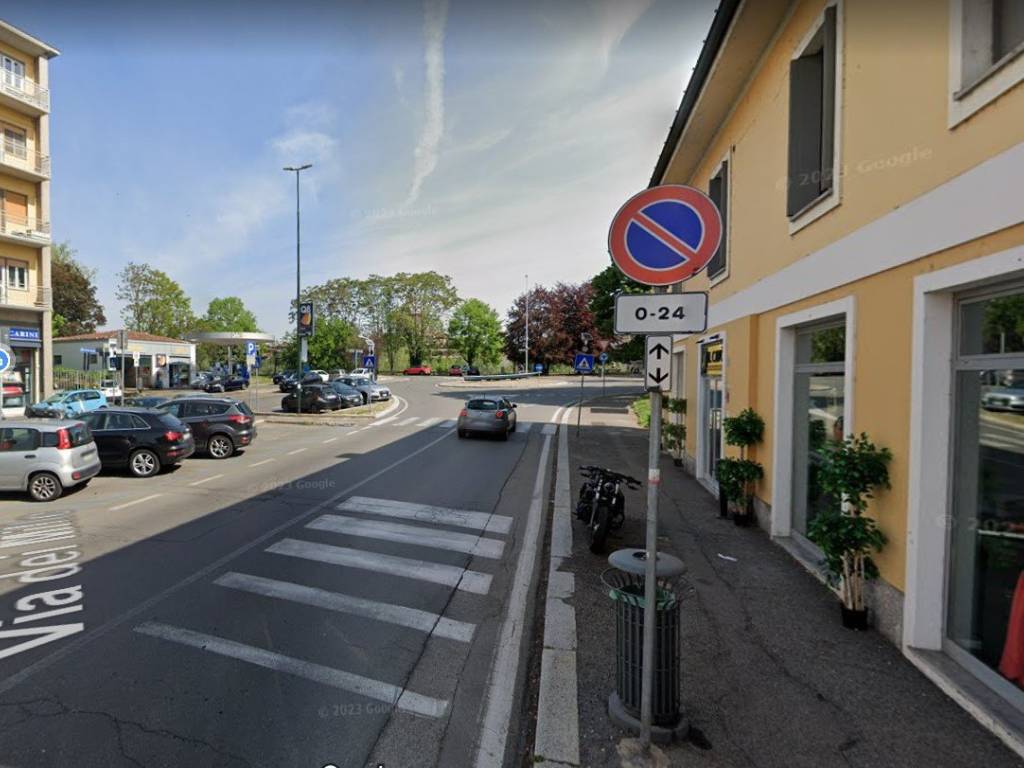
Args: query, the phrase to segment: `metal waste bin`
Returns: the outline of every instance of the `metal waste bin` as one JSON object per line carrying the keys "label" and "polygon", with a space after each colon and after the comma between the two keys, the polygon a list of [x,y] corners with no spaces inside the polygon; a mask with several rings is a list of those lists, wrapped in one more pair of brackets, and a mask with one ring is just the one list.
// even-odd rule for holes
{"label": "metal waste bin", "polygon": [[[631,549],[617,551],[608,558],[613,567],[602,574],[602,580],[608,588],[616,610],[616,689],[609,699],[609,714],[616,723],[627,729],[640,729],[644,624],[645,550]],[[659,552],[656,570],[657,580],[655,614],[654,680],[652,702],[652,737],[665,742],[686,729],[681,715],[680,676],[680,602],[675,590],[675,580],[683,571],[683,563],[679,559]]]}

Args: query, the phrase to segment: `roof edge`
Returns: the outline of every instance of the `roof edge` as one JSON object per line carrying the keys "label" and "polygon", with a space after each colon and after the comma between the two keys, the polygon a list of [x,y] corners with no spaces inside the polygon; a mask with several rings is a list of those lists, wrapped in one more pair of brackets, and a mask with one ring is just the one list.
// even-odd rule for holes
{"label": "roof edge", "polygon": [[25,48],[28,52],[51,59],[60,55],[60,51],[41,40],[31,35],[17,27],[5,21],[0,20],[0,31],[5,32],[9,35],[16,38],[23,44],[27,44]]}
{"label": "roof edge", "polygon": [[661,183],[670,161],[709,75],[742,0],[722,0],[717,9],[697,62],[689,81],[650,180],[649,187],[657,186]]}

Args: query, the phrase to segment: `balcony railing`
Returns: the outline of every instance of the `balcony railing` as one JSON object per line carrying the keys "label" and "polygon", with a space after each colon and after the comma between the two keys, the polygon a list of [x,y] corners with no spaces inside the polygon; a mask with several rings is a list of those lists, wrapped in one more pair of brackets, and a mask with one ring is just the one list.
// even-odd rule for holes
{"label": "balcony railing", "polygon": [[0,91],[17,100],[35,107],[43,111],[49,111],[49,90],[42,87],[28,77],[16,75],[5,71],[0,74]]}
{"label": "balcony railing", "polygon": [[23,145],[4,140],[0,142],[0,165],[18,169],[49,178],[50,174],[50,157],[37,152],[29,150]]}
{"label": "balcony railing", "polygon": [[37,217],[29,217],[0,211],[0,235],[37,242],[46,243],[50,241],[50,223]]}
{"label": "balcony railing", "polygon": [[50,287],[38,286],[32,290],[20,289],[10,286],[0,276],[0,305],[5,305],[41,309],[52,309],[52,291]]}

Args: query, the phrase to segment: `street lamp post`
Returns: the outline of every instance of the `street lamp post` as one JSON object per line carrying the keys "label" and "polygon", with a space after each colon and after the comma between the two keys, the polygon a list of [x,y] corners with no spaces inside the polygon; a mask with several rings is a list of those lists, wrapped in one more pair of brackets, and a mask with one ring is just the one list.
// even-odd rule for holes
{"label": "street lamp post", "polygon": [[524,369],[524,373],[529,373],[529,304],[530,296],[528,274],[525,277],[526,283],[525,306],[525,341],[524,350],[525,354]]}
{"label": "street lamp post", "polygon": [[296,389],[296,404],[297,410],[301,415],[301,394],[302,390],[301,383],[303,372],[304,349],[306,344],[305,337],[299,337],[300,313],[300,287],[301,283],[300,272],[301,268],[300,231],[300,173],[312,167],[312,164],[303,164],[305,165],[284,167],[283,171],[295,172],[296,188],[296,303],[295,307],[296,335],[298,354]]}

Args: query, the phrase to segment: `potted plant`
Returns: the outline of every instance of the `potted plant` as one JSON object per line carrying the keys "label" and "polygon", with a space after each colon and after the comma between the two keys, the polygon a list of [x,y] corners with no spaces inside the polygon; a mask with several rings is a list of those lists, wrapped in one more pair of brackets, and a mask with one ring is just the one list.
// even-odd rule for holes
{"label": "potted plant", "polygon": [[663,424],[664,444],[673,455],[673,461],[676,466],[682,466],[682,455],[685,444],[686,432],[686,426],[682,421],[681,416],[685,415],[687,401],[683,398],[665,398],[664,407],[667,412],[674,414],[679,418],[678,422],[674,421]]}
{"label": "potted plant", "polygon": [[723,422],[726,444],[740,448],[740,458],[726,457],[720,459],[716,467],[716,477],[719,483],[720,494],[720,505],[722,495],[735,504],[734,521],[737,525],[748,525],[754,520],[753,499],[753,484],[764,477],[761,464],[747,457],[747,453],[750,446],[761,442],[764,431],[764,421],[752,408],[746,408],[734,417],[726,417]]}
{"label": "potted plant", "polygon": [[866,582],[878,576],[878,570],[870,555],[884,548],[887,539],[874,520],[864,514],[876,488],[890,488],[888,466],[893,456],[887,448],[875,446],[865,433],[855,436],[848,436],[843,440],[826,444],[823,448],[818,480],[823,491],[836,502],[817,514],[808,525],[808,537],[822,549],[828,583],[839,594],[844,627],[866,630],[868,624],[864,592]]}

